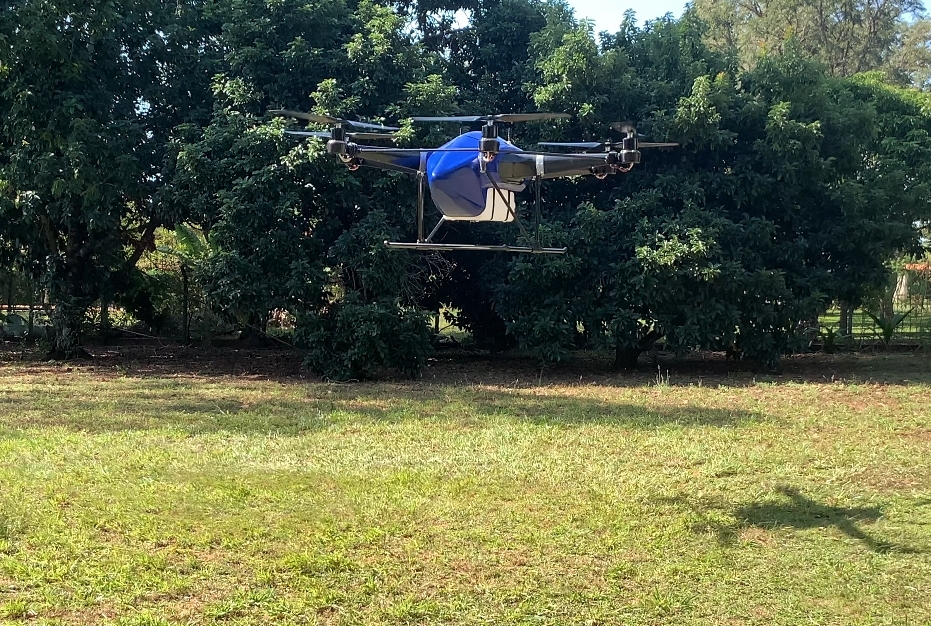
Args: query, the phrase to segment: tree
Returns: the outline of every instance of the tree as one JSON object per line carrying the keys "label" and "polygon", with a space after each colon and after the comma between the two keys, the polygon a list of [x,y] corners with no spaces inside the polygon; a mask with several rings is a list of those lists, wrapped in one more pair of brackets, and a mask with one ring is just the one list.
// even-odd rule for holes
{"label": "tree", "polygon": [[417,256],[388,250],[382,243],[395,235],[384,212],[374,209],[357,225],[340,236],[328,253],[329,266],[339,268],[331,283],[342,292],[341,297],[333,297],[317,309],[303,309],[300,313],[295,340],[307,350],[306,363],[317,372],[329,378],[344,379],[369,377],[382,368],[393,368],[413,378],[420,374],[430,351],[430,332],[425,313],[417,305],[432,277],[429,272],[419,272]]}
{"label": "tree", "polygon": [[898,79],[906,81],[921,78],[931,66],[931,52],[929,48],[928,25],[922,3],[917,0],[868,0],[864,3],[847,0],[807,0],[800,2],[781,0],[696,0],[692,11],[710,26],[706,37],[713,47],[724,51],[746,68],[751,67],[762,54],[784,52],[787,46],[795,47],[803,54],[821,61],[833,76],[847,76],[866,71],[884,69],[895,73]]}
{"label": "tree", "polygon": [[154,200],[162,180],[162,166],[168,140],[177,124],[198,122],[204,112],[203,99],[211,66],[210,46],[195,4],[151,0],[130,5],[103,0],[90,2],[39,3],[24,1],[6,3],[0,21],[0,110],[5,111],[0,132],[0,235],[17,254],[19,265],[36,268],[55,303],[53,356],[72,357],[80,354],[81,322],[88,307],[106,290],[114,275],[128,271],[149,246],[156,226],[172,223],[179,217]]}
{"label": "tree", "polygon": [[[407,31],[401,14],[368,0],[354,6],[342,1],[321,0],[311,6],[305,2],[241,3],[220,9],[227,67],[214,83],[216,108],[210,126],[179,143],[170,190],[171,204],[194,206],[216,253],[202,278],[206,296],[213,306],[235,318],[246,335],[262,330],[271,310],[287,309],[304,324],[324,320],[343,303],[356,302],[366,306],[382,306],[381,313],[403,321],[419,319],[405,310],[409,303],[387,304],[384,295],[374,299],[351,280],[354,270],[334,247],[378,209],[385,209],[391,228],[413,214],[415,186],[403,177],[375,171],[352,172],[324,153],[324,142],[297,140],[281,132],[291,122],[265,114],[269,108],[293,108],[335,115],[402,118],[415,112],[432,113],[449,103],[456,94],[442,78],[439,67]],[[324,324],[328,331],[341,332],[346,326]],[[364,369],[353,365],[341,373]],[[321,337],[301,330],[299,335]],[[405,271],[418,269],[404,264]]]}
{"label": "tree", "polygon": [[660,337],[677,353],[695,349],[726,349],[773,366],[781,355],[804,347],[809,323],[834,300],[855,302],[873,286],[885,282],[887,261],[918,244],[917,222],[928,215],[925,166],[927,133],[921,105],[925,100],[913,91],[827,77],[818,65],[792,54],[764,57],[753,71],[741,74],[739,82],[725,73],[697,77],[689,94],[679,99],[674,111],[658,109],[645,121],[655,134],[682,142],[674,154],[645,153],[645,162],[621,183],[630,199],[581,205],[571,220],[553,229],[554,241],[570,247],[568,257],[516,259],[498,293],[499,310],[520,342],[546,359],[557,359],[578,344],[614,348],[618,367],[631,367],[640,353]]}
{"label": "tree", "polygon": [[[207,299],[248,333],[262,331],[271,311],[285,308],[299,320],[297,335],[316,369],[334,377],[363,376],[388,366],[414,375],[423,364],[428,335],[423,310],[452,307],[454,320],[494,350],[520,343],[553,360],[580,346],[611,349],[618,366],[629,366],[660,337],[678,353],[697,348],[725,349],[768,363],[803,345],[808,322],[832,302],[856,303],[885,279],[889,259],[917,246],[917,223],[929,223],[929,102],[900,83],[924,81],[927,27],[902,20],[918,8],[909,2],[857,5],[752,5],[705,0],[678,21],[669,16],[638,26],[629,12],[617,32],[599,37],[563,1],[461,0],[396,4],[349,0],[169,4],[151,0],[129,7],[96,0],[88,4],[7,3],[0,28],[0,260],[44,282],[56,303],[56,355],[78,354],[81,318],[94,300],[121,302],[145,319],[147,287],[133,267],[159,226],[196,225],[212,251],[197,273]],[[416,187],[404,176],[364,168],[354,173],[324,153],[324,142],[296,140],[282,132],[295,121],[269,116],[267,110],[282,107],[401,122],[400,143],[437,144],[454,129],[411,127],[406,117],[441,113],[556,110],[575,114],[569,122],[516,125],[511,139],[528,148],[537,140],[610,139],[613,121],[632,120],[648,139],[680,141],[678,150],[644,151],[644,162],[628,175],[546,181],[542,237],[572,249],[566,258],[450,255],[450,265],[437,265],[430,256],[384,251],[383,238],[412,236]],[[461,240],[517,242],[521,235],[512,225],[478,224],[444,229]],[[468,11],[470,24],[454,24],[457,10]],[[884,74],[847,74],[880,67]]]}

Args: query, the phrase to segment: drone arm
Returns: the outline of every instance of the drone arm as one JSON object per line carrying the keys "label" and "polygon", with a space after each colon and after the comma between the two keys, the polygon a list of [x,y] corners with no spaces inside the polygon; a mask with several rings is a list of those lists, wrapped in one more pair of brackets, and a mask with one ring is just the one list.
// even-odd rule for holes
{"label": "drone arm", "polygon": [[410,174],[418,174],[421,150],[380,149],[376,147],[360,146],[350,143],[344,153],[337,153],[340,158],[351,168],[358,165]]}
{"label": "drone arm", "polygon": [[570,158],[568,159],[553,159],[545,158],[544,166],[544,170],[538,177],[545,179],[561,178],[565,177],[590,175],[602,170],[611,169],[602,155],[598,160],[586,160]]}
{"label": "drone arm", "polygon": [[590,175],[601,175],[614,172],[620,165],[613,153],[597,154],[556,155],[549,153],[512,152],[498,154],[498,172],[502,180],[514,182],[535,178],[546,179]]}
{"label": "drone arm", "polygon": [[374,162],[366,158],[359,159],[359,164],[363,167],[372,167],[370,168],[390,171],[394,171],[412,175],[417,173],[416,169],[412,169],[407,167],[395,165],[390,163],[386,163]]}
{"label": "drone arm", "polygon": [[594,175],[601,178],[608,174],[628,171],[634,164],[639,162],[639,153],[626,153],[609,152],[602,154],[550,155],[537,155],[538,159],[542,157],[542,170],[538,175],[544,179],[574,176]]}

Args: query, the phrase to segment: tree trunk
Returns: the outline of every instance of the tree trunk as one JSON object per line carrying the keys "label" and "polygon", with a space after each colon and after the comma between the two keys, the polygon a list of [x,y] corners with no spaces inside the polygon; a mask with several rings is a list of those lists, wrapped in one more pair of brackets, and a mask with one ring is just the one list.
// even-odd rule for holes
{"label": "tree trunk", "polygon": [[74,297],[63,296],[56,301],[52,318],[53,332],[52,346],[48,356],[52,359],[59,360],[69,360],[90,358],[89,354],[81,345],[81,325],[86,307],[79,304]]}
{"label": "tree trunk", "polygon": [[618,345],[615,350],[615,360],[614,365],[615,369],[626,370],[635,370],[638,366],[638,359],[643,350],[639,347],[622,347]]}
{"label": "tree trunk", "polygon": [[109,311],[110,302],[106,287],[105,287],[102,293],[100,301],[100,323],[101,339],[104,344],[108,342],[110,328]]}
{"label": "tree trunk", "polygon": [[654,328],[645,335],[640,338],[634,346],[626,346],[616,345],[614,366],[616,369],[631,370],[637,369],[639,356],[646,351],[652,348],[656,343],[664,334]]}
{"label": "tree trunk", "polygon": [[81,345],[82,323],[87,310],[97,298],[85,293],[87,279],[79,262],[72,262],[61,266],[51,280],[50,295],[55,307],[52,313],[52,338],[49,358],[61,361],[68,361],[74,359],[90,359],[90,355]]}
{"label": "tree trunk", "polygon": [[846,335],[852,335],[852,327],[853,323],[852,316],[853,311],[851,306],[845,302],[840,303],[839,333]]}
{"label": "tree trunk", "polygon": [[883,293],[880,303],[880,314],[883,319],[891,319],[894,315],[894,289],[890,286],[887,287]]}
{"label": "tree trunk", "polygon": [[255,347],[259,348],[267,346],[269,342],[263,329],[264,324],[263,319],[259,314],[254,312],[249,314],[247,321],[242,327],[239,340],[240,344],[247,347]]}
{"label": "tree trunk", "polygon": [[180,270],[182,278],[183,302],[183,308],[182,312],[183,318],[183,328],[185,345],[190,345],[190,326],[189,303],[189,281],[187,271],[183,262],[180,266]]}
{"label": "tree trunk", "polygon": [[909,276],[907,271],[904,271],[898,275],[896,281],[896,285],[893,296],[893,302],[902,305],[907,305],[909,297]]}
{"label": "tree trunk", "polygon": [[30,290],[28,320],[28,336],[32,339],[34,330],[35,310],[35,299],[36,291],[34,285],[30,285]]}

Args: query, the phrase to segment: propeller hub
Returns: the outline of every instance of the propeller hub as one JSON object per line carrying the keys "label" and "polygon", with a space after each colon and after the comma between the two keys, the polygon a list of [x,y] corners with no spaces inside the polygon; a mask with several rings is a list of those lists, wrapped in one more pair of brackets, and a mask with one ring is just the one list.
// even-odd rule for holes
{"label": "propeller hub", "polygon": [[327,142],[326,149],[327,153],[331,154],[340,155],[346,155],[348,151],[348,144],[346,141],[337,139],[332,139]]}
{"label": "propeller hub", "polygon": [[497,138],[483,138],[479,142],[479,151],[483,153],[487,153],[494,154],[499,151],[499,144]]}
{"label": "propeller hub", "polygon": [[479,142],[479,151],[482,155],[484,163],[491,162],[499,151],[498,134],[498,128],[491,120],[487,124],[482,127],[482,136]]}

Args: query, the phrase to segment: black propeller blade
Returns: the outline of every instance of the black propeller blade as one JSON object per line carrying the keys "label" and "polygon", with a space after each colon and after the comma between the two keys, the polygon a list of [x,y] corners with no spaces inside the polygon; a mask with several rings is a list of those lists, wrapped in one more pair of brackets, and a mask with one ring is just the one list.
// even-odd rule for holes
{"label": "black propeller blade", "polygon": [[[388,133],[349,132],[345,134],[348,140],[396,140],[395,135]],[[285,134],[306,137],[315,137],[325,139],[330,139],[332,134],[328,131],[284,131]]]}
{"label": "black propeller blade", "polygon": [[537,121],[552,119],[568,118],[572,115],[565,113],[551,113],[541,112],[539,113],[497,114],[487,115],[461,116],[432,116],[424,117],[420,116],[411,118],[416,122],[445,122],[470,123],[482,121],[485,122],[500,122],[507,123]]}
{"label": "black propeller blade", "polygon": [[538,145],[544,146],[555,147],[578,148],[590,150],[593,149],[602,149],[608,145],[606,142],[538,142]]}
{"label": "black propeller blade", "polygon": [[637,136],[637,132],[635,127],[632,122],[627,121],[622,122],[610,122],[609,127],[620,132],[627,134],[633,134],[633,136]]}
{"label": "black propeller blade", "polygon": [[[621,141],[614,141],[607,140],[599,142],[539,142],[538,145],[545,146],[584,149],[588,152],[601,152],[607,149],[611,150],[624,146]],[[637,148],[667,148],[676,147],[680,144],[672,142],[646,142],[637,140]]]}
{"label": "black propeller blade", "polygon": [[374,124],[352,120],[346,120],[326,115],[320,115],[316,114],[290,110],[279,109],[268,111],[274,115],[296,118],[332,126],[352,126],[358,128],[386,131],[395,131],[400,129],[395,127]]}

